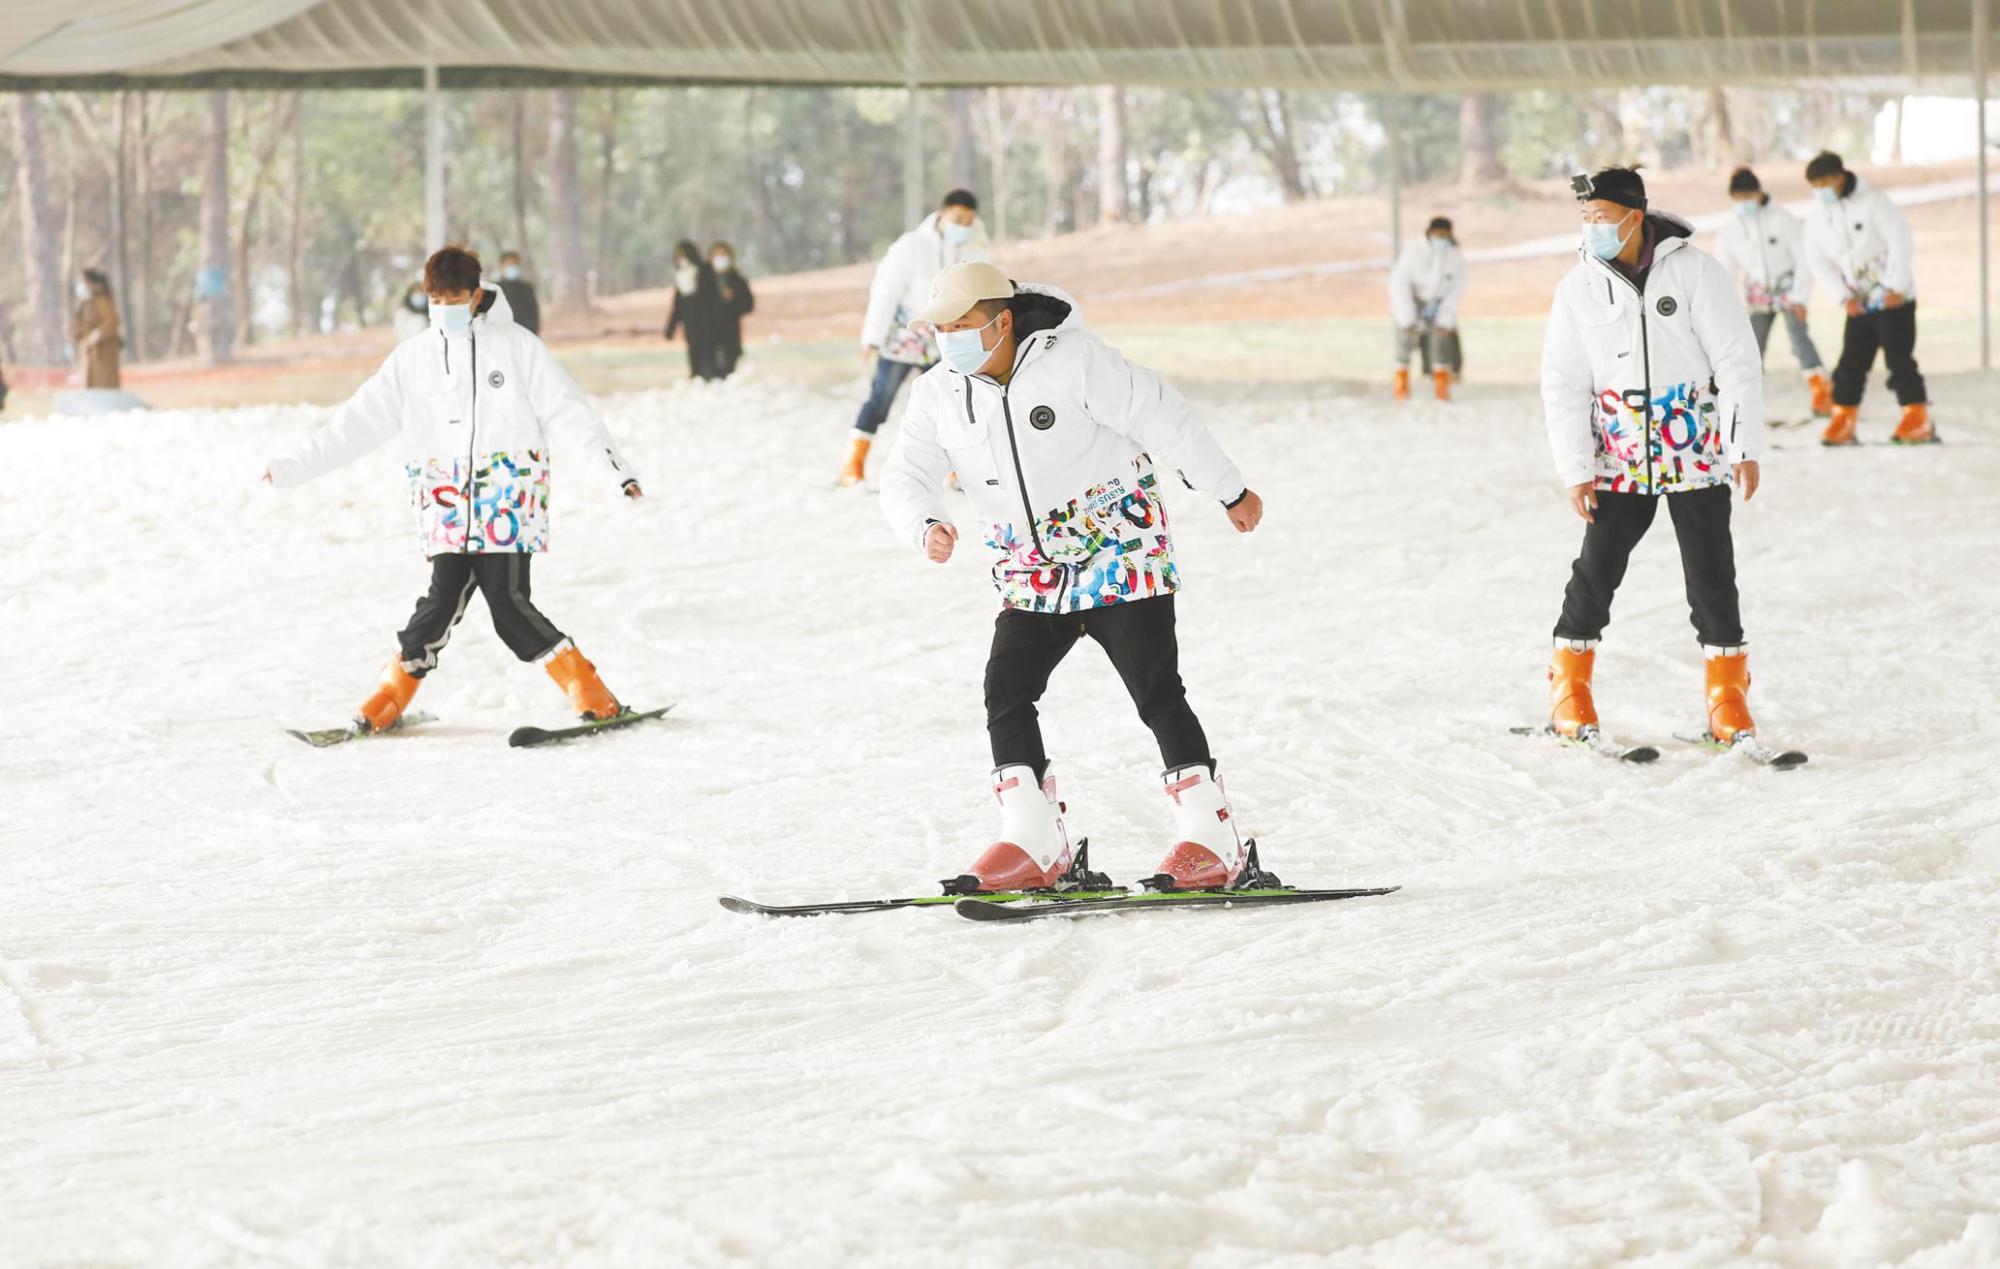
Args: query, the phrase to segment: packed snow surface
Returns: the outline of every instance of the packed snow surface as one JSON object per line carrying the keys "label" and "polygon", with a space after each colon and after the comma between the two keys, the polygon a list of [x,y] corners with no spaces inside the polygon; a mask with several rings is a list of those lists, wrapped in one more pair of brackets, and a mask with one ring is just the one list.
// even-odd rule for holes
{"label": "packed snow surface", "polygon": [[[326,418],[306,407],[0,425],[8,718],[0,744],[0,1264],[17,1265],[1593,1265],[1990,1265],[2000,1261],[2000,420],[1993,379],[1937,378],[1942,447],[1886,447],[1894,409],[1876,385],[1856,451],[1823,452],[1808,426],[1774,431],[1762,491],[1735,519],[1761,731],[1813,758],[1787,774],[1673,742],[1700,721],[1700,668],[1665,516],[1636,558],[1599,659],[1599,704],[1613,733],[1666,750],[1658,765],[1631,768],[1506,732],[1542,716],[1547,638],[1580,529],[1554,487],[1533,394],[1468,385],[1457,403],[1396,405],[1361,388],[1202,389],[1219,434],[1269,503],[1265,527],[1243,537],[1192,493],[1169,495],[1182,551],[1184,669],[1245,826],[1292,884],[1404,886],[1394,897],[1304,908],[974,926],[944,909],[776,922],[725,913],[721,893],[775,901],[925,892],[967,864],[993,829],[979,691],[993,600],[975,551],[935,568],[889,537],[869,494],[828,489],[853,400],[758,375],[606,401],[653,495],[627,506],[558,450],[554,550],[536,563],[536,598],[632,704],[679,703],[668,721],[548,751],[508,750],[510,727],[564,717],[555,687],[502,649],[477,603],[417,700],[441,721],[408,733],[315,752],[282,731],[348,719],[427,579],[392,452],[282,495],[256,483],[262,460]],[[1168,825],[1147,738],[1104,659],[1086,643],[1058,673],[1043,715],[1073,827],[1117,878],[1150,872]],[[1803,412],[1787,366],[1772,373],[1777,411]]]}

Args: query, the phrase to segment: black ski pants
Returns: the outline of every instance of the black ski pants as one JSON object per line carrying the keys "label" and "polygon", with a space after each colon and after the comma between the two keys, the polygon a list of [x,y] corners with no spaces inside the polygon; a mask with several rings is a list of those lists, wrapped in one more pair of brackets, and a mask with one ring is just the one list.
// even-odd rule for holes
{"label": "black ski pants", "polygon": [[1188,703],[1179,671],[1173,594],[1065,614],[1041,614],[1007,607],[997,615],[984,683],[987,724],[995,768],[1025,763],[1044,776],[1048,764],[1036,708],[1053,672],[1073,646],[1087,635],[1099,644],[1122,679],[1145,725],[1153,732],[1166,768],[1213,763],[1204,731]]}
{"label": "black ski pants", "polygon": [[431,584],[398,637],[403,669],[419,679],[436,667],[441,653],[466,610],[475,590],[483,595],[497,635],[523,661],[536,661],[558,647],[566,637],[535,607],[530,598],[530,554],[516,552],[481,554],[449,554],[433,557]]}
{"label": "black ski pants", "polygon": [[1916,337],[1916,301],[1908,301],[1897,308],[1846,316],[1841,353],[1831,375],[1833,400],[1838,405],[1859,406],[1878,350],[1888,370],[1888,385],[1901,406],[1928,402],[1926,386],[1913,353]]}
{"label": "black ski pants", "polygon": [[1574,562],[1554,636],[1559,639],[1598,640],[1609,621],[1612,598],[1624,577],[1631,553],[1649,529],[1661,500],[1667,503],[1681,555],[1688,605],[1700,643],[1727,647],[1744,643],[1730,529],[1732,486],[1722,485],[1692,491],[1658,495],[1598,491],[1594,522],[1587,525],[1580,554]]}

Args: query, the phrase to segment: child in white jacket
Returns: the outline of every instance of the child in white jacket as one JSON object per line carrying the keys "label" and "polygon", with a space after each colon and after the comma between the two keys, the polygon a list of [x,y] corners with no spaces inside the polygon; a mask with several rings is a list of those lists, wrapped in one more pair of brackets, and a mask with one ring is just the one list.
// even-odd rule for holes
{"label": "child in white jacket", "polygon": [[1459,376],[1462,365],[1458,320],[1467,280],[1464,257],[1454,238],[1452,221],[1439,215],[1429,222],[1424,240],[1409,243],[1390,270],[1388,296],[1395,336],[1393,393],[1398,400],[1410,397],[1409,363],[1413,352],[1420,349],[1424,371],[1433,381],[1435,398],[1448,401],[1452,381]]}
{"label": "child in white jacket", "polygon": [[297,485],[360,457],[400,434],[420,533],[432,571],[430,590],[419,602],[377,689],[361,707],[353,724],[357,732],[383,731],[396,723],[441,653],[476,589],[484,596],[497,634],[521,660],[541,662],[584,719],[608,720],[623,710],[575,645],[530,601],[530,558],[549,546],[550,432],[557,433],[633,499],[642,496],[637,475],[621,456],[597,413],[538,337],[514,323],[504,294],[481,281],[478,257],[458,247],[445,247],[425,264],[429,328],[399,344],[375,374],[295,454],[270,460],[263,479],[279,488]]}
{"label": "child in white jacket", "polygon": [[1761,358],[1773,323],[1781,316],[1785,322],[1792,349],[1810,390],[1812,413],[1827,418],[1832,410],[1831,384],[1808,329],[1806,314],[1812,288],[1812,271],[1806,263],[1802,224],[1791,213],[1773,204],[1752,170],[1743,166],[1732,174],[1728,187],[1734,214],[1717,232],[1716,259],[1740,276],[1745,304]]}

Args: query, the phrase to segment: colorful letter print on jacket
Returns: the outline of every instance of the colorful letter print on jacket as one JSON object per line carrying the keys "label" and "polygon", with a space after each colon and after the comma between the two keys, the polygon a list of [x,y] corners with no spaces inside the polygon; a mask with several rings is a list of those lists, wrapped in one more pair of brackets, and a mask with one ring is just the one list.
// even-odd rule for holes
{"label": "colorful letter print on jacket", "polygon": [[1118,478],[1090,488],[1082,498],[1037,518],[1033,539],[1022,541],[1013,523],[985,523],[986,544],[1000,554],[992,572],[1004,606],[1042,613],[1067,613],[1166,594],[1178,589],[1178,572],[1173,560],[1165,509],[1157,494],[1155,475],[1143,458],[1135,463],[1132,479]]}
{"label": "colorful letter print on jacket", "polygon": [[408,466],[414,505],[427,559],[438,555],[544,551],[548,548],[550,472],[546,453],[536,450],[491,453],[478,459],[468,490],[466,457],[429,458],[422,467]]}
{"label": "colorful letter print on jacket", "polygon": [[[1651,397],[1651,429],[1643,389],[1605,390],[1598,397],[1597,437],[1599,474],[1595,483],[1597,489],[1631,493],[1678,492],[1729,483],[1730,473],[1714,404],[1696,383],[1674,384]],[[1648,458],[1646,437],[1651,434],[1651,462]]]}

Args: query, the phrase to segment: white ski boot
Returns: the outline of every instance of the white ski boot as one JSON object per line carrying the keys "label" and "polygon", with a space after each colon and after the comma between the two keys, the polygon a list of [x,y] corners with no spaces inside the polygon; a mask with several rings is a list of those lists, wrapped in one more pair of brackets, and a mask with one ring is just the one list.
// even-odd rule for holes
{"label": "white ski boot", "polygon": [[1254,839],[1246,844],[1239,836],[1220,780],[1205,763],[1163,772],[1164,790],[1172,805],[1177,842],[1159,865],[1157,873],[1142,883],[1147,889],[1161,891],[1272,888],[1282,884],[1259,866]]}
{"label": "white ski boot", "polygon": [[1110,888],[1108,879],[1087,871],[1087,842],[1080,839],[1072,853],[1062,818],[1065,806],[1058,798],[1052,774],[1038,782],[1031,766],[1020,764],[999,768],[992,773],[992,790],[1000,807],[1002,822],[999,838],[982,853],[967,873],[943,882],[945,894],[974,894],[1001,891]]}

